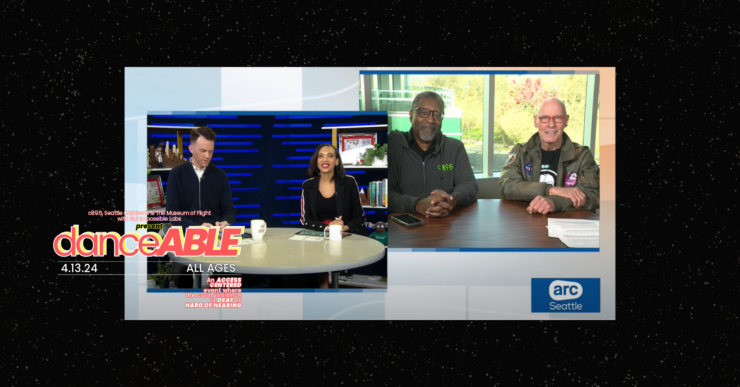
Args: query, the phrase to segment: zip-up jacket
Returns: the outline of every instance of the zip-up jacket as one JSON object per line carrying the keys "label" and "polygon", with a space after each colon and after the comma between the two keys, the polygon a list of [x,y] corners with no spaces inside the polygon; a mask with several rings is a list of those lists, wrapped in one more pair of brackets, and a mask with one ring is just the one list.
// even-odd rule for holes
{"label": "zip-up jacket", "polygon": [[406,212],[415,213],[415,205],[421,199],[429,197],[432,191],[438,189],[457,197],[460,206],[469,205],[477,199],[478,188],[467,153],[462,142],[458,140],[446,137],[442,133],[438,133],[432,145],[433,149],[432,153],[424,160],[410,147],[410,141],[415,141],[412,130],[405,132],[393,130],[389,133],[388,149],[389,212]]}
{"label": "zip-up jacket", "polygon": [[192,226],[199,226],[206,222],[215,225],[216,222],[226,221],[232,225],[236,220],[236,211],[234,206],[227,176],[221,169],[212,164],[207,166],[201,179],[199,181],[192,164],[188,162],[175,167],[170,171],[167,185],[166,198],[166,210],[175,212],[194,211],[210,211],[210,215],[190,215],[184,216],[178,215],[182,220],[170,222],[175,226],[180,226],[184,228]]}
{"label": "zip-up jacket", "polygon": [[[525,143],[517,144],[509,154],[507,163],[503,168],[498,184],[502,199],[525,201],[531,201],[538,195],[551,199],[556,211],[569,211],[575,209],[569,198],[547,194],[551,184],[540,182],[541,164],[541,144],[538,132]],[[599,169],[589,148],[572,142],[568,135],[563,132],[563,142],[557,168],[556,187],[578,187],[586,196],[585,204],[578,209],[593,210],[599,208],[600,201],[599,194],[599,188],[600,178]]]}
{"label": "zip-up jacket", "polygon": [[[359,195],[359,189],[355,178],[349,175],[345,175],[343,179],[334,179],[336,196],[336,217],[342,216],[343,223],[349,227],[349,232],[364,235],[367,233],[364,227],[364,212]],[[319,221],[315,205],[317,195],[320,195],[319,186],[319,177],[313,177],[303,182],[302,186],[303,188],[301,196],[301,223],[305,228],[318,231],[323,231],[326,225]]]}

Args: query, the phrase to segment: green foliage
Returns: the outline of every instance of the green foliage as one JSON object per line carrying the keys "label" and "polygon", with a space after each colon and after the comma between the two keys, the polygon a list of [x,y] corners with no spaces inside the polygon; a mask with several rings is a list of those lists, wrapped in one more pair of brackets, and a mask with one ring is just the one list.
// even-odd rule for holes
{"label": "green foliage", "polygon": [[534,124],[534,117],[542,100],[551,97],[557,97],[565,103],[570,120],[565,132],[576,142],[582,142],[585,115],[587,75],[541,75],[534,78],[529,75],[495,75],[495,110],[494,114],[495,131],[503,131],[502,143],[495,143],[504,148],[510,147],[514,144],[527,141],[537,130]]}
{"label": "green foliage", "polygon": [[387,153],[387,144],[380,145],[379,143],[375,143],[373,148],[368,148],[365,152],[362,157],[363,161],[363,165],[369,166],[373,164],[375,158],[383,159]]}
{"label": "green foliage", "polygon": [[[566,132],[575,142],[582,142],[585,120],[586,92],[587,75],[495,75],[494,112],[494,143],[496,147],[510,149],[513,144],[527,141],[537,130],[534,124],[534,117],[542,100],[551,97],[558,97],[566,104],[567,112],[570,117]],[[416,86],[429,86],[446,88],[454,90],[454,107],[446,106],[446,114],[451,113],[456,108],[462,109],[462,139],[464,143],[471,144],[482,140],[482,133],[484,110],[484,75],[426,75],[409,77],[409,84]]]}
{"label": "green foliage", "polygon": [[163,287],[165,280],[169,280],[171,283],[172,279],[173,267],[171,262],[165,263],[158,261],[157,266],[157,272],[149,276],[153,279],[155,279],[160,287]]}
{"label": "green foliage", "polygon": [[[486,78],[482,75],[432,75],[434,76],[416,77],[410,78],[412,85],[421,85],[446,88],[454,90],[454,106],[462,110],[462,140],[466,143],[472,143],[482,140],[483,114],[484,92],[484,80]],[[454,110],[452,106],[446,106],[446,114],[450,114]]]}
{"label": "green foliage", "polygon": [[600,119],[598,119],[600,116],[600,98],[598,101],[597,113],[596,128],[595,149],[592,149],[596,163],[600,165]]}

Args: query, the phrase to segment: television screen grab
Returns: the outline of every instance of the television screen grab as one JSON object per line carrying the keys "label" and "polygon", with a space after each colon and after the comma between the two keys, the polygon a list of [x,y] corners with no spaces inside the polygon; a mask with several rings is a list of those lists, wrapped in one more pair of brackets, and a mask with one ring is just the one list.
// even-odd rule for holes
{"label": "television screen grab", "polygon": [[71,225],[53,240],[55,253],[67,260],[80,260],[62,268],[70,273],[93,273],[106,256],[125,260],[125,317],[134,320],[615,320],[615,213],[614,68],[525,70],[499,68],[417,69],[322,68],[126,68],[125,209],[95,208],[88,215],[113,217],[125,225],[123,234]]}

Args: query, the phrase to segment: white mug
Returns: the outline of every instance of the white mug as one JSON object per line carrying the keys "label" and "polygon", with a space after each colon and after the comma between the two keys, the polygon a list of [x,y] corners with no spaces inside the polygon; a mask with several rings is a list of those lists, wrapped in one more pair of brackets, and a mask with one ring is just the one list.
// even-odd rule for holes
{"label": "white mug", "polygon": [[251,231],[252,239],[256,241],[262,240],[266,232],[266,224],[264,220],[259,219],[255,219],[251,221]]}
{"label": "white mug", "polygon": [[[328,228],[324,230],[324,238],[331,240],[329,241],[341,242],[342,240],[342,226],[340,225],[329,225],[329,227]],[[328,230],[329,232],[329,236],[325,235]]]}

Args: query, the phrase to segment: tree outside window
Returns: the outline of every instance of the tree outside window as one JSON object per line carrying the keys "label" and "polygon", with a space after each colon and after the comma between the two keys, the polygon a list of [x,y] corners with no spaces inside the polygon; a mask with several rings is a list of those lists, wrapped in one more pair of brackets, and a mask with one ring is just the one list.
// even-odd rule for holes
{"label": "tree outside window", "polygon": [[538,107],[543,100],[550,97],[557,97],[565,103],[567,112],[570,117],[568,125],[564,132],[575,142],[583,144],[585,111],[586,107],[587,75],[495,75],[494,120],[494,170],[498,171],[502,169],[508,153],[516,143],[526,142],[537,130],[534,125],[534,117],[538,112]]}
{"label": "tree outside window", "polygon": [[[575,143],[585,144],[584,136],[586,117],[588,75],[582,74],[555,75],[547,74],[490,75],[494,79],[492,105],[485,106],[485,88],[486,76],[482,74],[409,74],[392,80],[389,75],[374,75],[371,81],[373,93],[372,110],[386,110],[398,115],[397,121],[403,124],[401,130],[408,130],[406,114],[414,95],[423,90],[433,90],[442,94],[446,102],[445,117],[442,130],[445,135],[462,140],[469,157],[474,173],[483,173],[483,156],[487,148],[484,143],[484,109],[493,109],[493,171],[498,172],[503,168],[507,155],[516,143],[526,142],[537,130],[534,124],[534,117],[541,102],[548,97],[557,97],[565,103],[570,120],[566,132]],[[599,157],[599,122],[597,113],[596,122],[597,127],[595,147],[592,151],[598,163]]]}
{"label": "tree outside window", "polygon": [[454,94],[453,106],[446,106],[445,121],[459,120],[461,134],[453,137],[460,139],[463,143],[469,156],[474,173],[483,173],[483,126],[484,92],[484,75],[411,75],[408,82],[414,86],[425,86],[438,87],[453,90]]}

